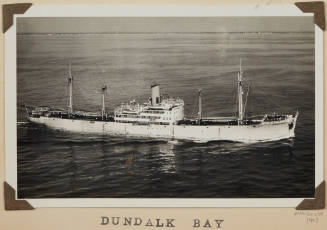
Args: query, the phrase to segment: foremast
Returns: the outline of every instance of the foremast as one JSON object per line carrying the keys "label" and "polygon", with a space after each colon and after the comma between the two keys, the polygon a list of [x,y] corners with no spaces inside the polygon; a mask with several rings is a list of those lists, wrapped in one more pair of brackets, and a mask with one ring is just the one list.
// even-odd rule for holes
{"label": "foremast", "polygon": [[238,124],[240,124],[240,123],[244,118],[243,100],[243,85],[242,81],[243,76],[242,76],[243,74],[241,66],[242,65],[242,61],[240,58],[240,69],[238,73],[238,82],[237,80],[238,88]]}
{"label": "foremast", "polygon": [[69,98],[68,113],[70,116],[73,112],[73,77],[71,71],[71,64],[69,61],[69,74],[68,78],[69,90]]}

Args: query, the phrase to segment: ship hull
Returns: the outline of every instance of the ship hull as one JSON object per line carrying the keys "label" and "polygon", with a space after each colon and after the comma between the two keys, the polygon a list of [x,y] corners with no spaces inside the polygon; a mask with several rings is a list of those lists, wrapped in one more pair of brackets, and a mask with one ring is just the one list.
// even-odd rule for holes
{"label": "ship hull", "polygon": [[199,141],[216,141],[220,140],[240,142],[250,142],[271,141],[295,137],[295,129],[297,117],[289,116],[286,120],[280,121],[263,122],[257,125],[183,125],[162,125],[154,124],[142,125],[134,123],[127,123],[100,121],[95,121],[72,119],[65,119],[53,117],[29,117],[29,120],[34,123],[45,125],[50,128],[63,130],[71,132],[113,135],[134,136],[141,137],[160,138],[179,139]]}

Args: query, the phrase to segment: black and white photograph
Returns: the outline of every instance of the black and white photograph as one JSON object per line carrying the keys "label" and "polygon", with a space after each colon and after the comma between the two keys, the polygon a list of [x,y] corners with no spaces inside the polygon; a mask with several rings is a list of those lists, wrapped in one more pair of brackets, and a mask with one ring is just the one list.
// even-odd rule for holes
{"label": "black and white photograph", "polygon": [[315,25],[311,16],[230,16],[218,17],[17,17],[17,198],[22,199],[59,198],[309,198],[315,195]]}

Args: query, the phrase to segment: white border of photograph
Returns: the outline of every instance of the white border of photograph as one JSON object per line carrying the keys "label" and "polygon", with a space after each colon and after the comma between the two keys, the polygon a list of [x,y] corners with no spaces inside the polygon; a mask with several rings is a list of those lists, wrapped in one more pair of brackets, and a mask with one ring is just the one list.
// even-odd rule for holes
{"label": "white border of photograph", "polygon": [[[14,23],[5,34],[5,122],[6,182],[9,184],[17,191],[17,147],[16,80],[16,17],[132,17],[187,17],[252,16],[313,16],[313,13],[304,13],[294,5],[284,5],[262,6],[255,5],[237,6],[110,6],[106,5],[90,6],[64,6],[34,5],[24,14],[14,16]],[[72,198],[62,199],[54,198],[52,199],[26,199],[34,208],[43,207],[296,207],[304,198],[246,198],[232,199],[212,198],[190,199],[164,198],[156,199],[134,198]],[[323,31],[315,24],[315,186],[317,187],[323,180]]]}

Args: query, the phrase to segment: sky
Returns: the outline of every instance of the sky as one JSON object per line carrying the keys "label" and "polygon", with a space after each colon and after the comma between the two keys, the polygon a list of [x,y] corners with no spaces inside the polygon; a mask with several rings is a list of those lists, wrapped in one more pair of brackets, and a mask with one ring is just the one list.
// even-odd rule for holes
{"label": "sky", "polygon": [[212,32],[313,32],[314,28],[313,17],[309,16],[300,16],[294,17],[121,17],[65,18],[17,18],[17,33],[165,33],[172,32],[189,33]]}

